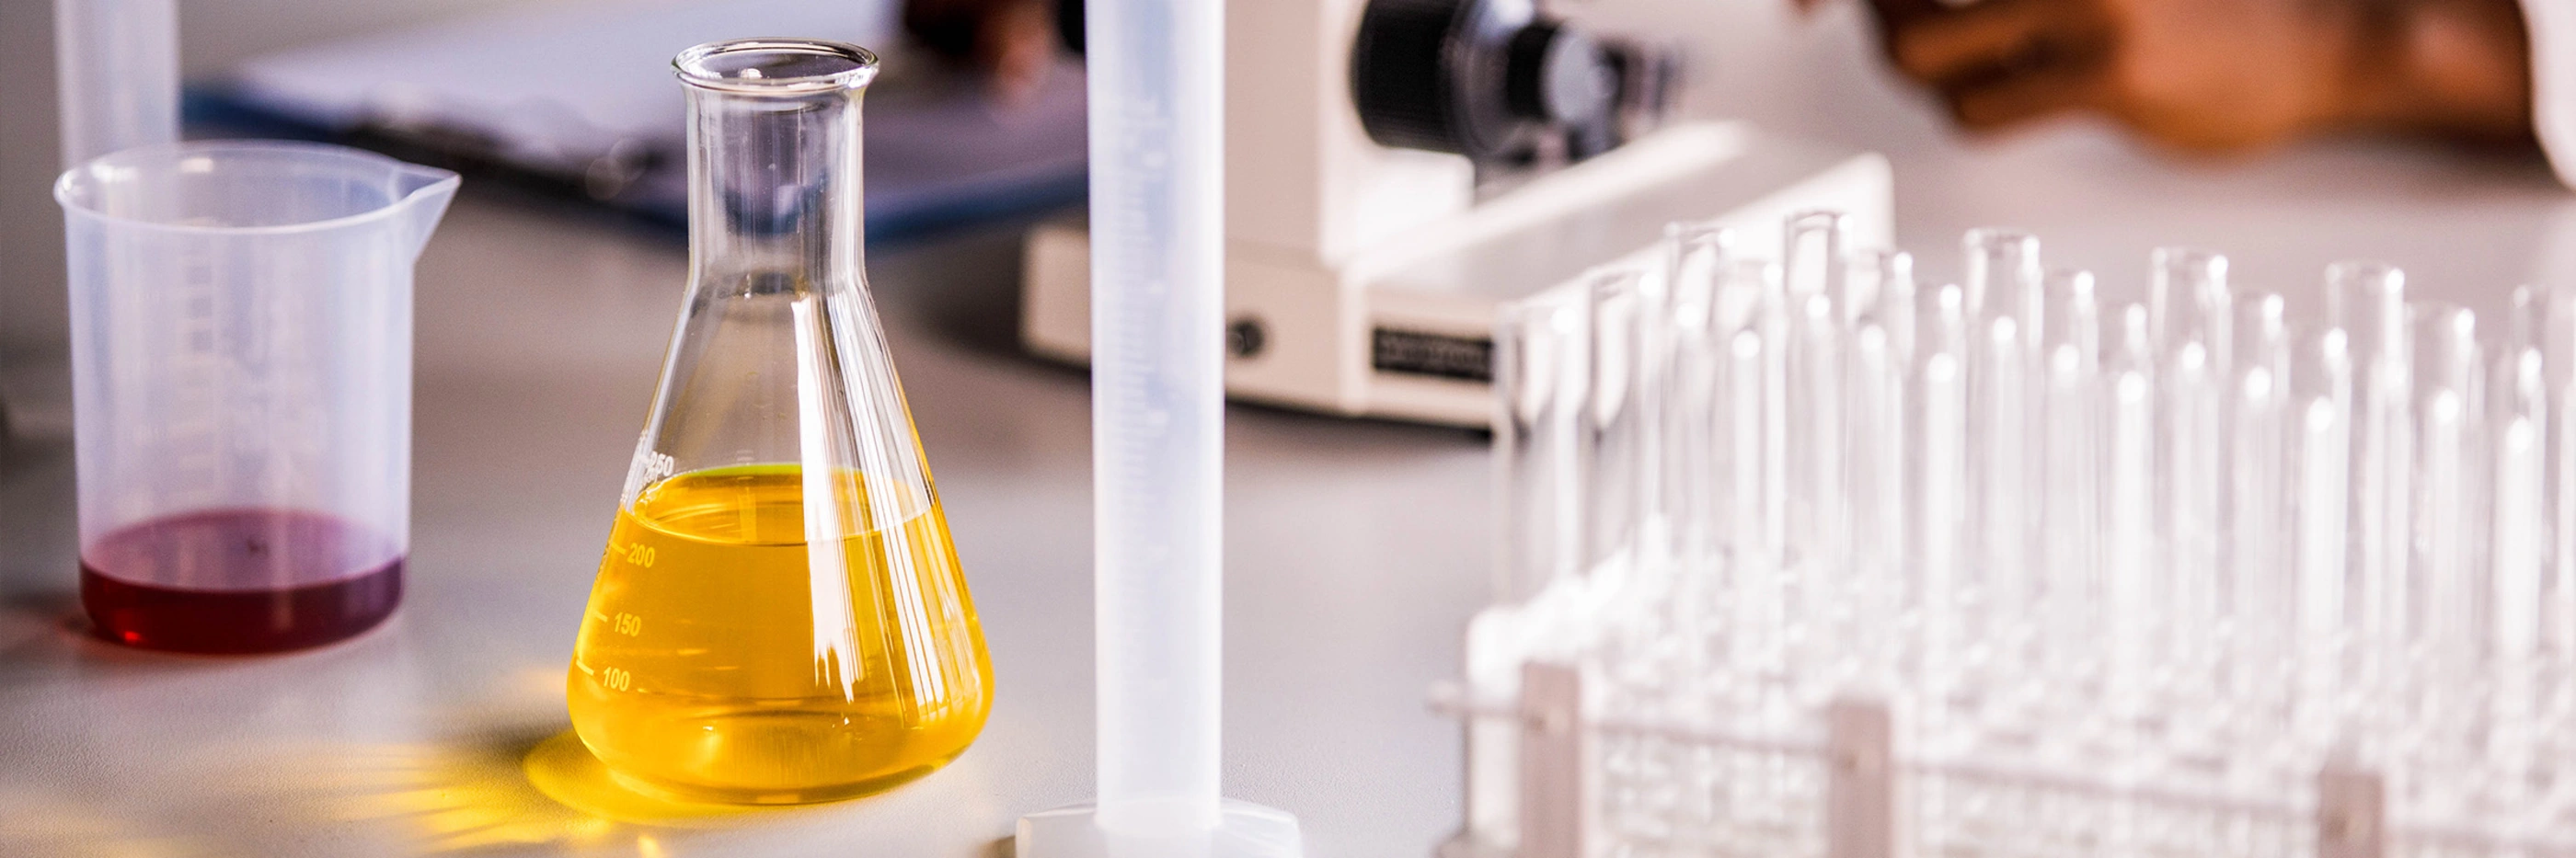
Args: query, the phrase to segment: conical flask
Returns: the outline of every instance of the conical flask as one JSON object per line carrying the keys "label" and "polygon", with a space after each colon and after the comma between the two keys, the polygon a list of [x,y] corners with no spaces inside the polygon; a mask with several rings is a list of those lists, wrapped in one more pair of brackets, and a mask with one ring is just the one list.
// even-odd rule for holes
{"label": "conical flask", "polygon": [[875,792],[930,772],[960,754],[979,732],[989,709],[990,663],[953,546],[862,272],[859,97],[876,70],[875,57],[856,46],[820,41],[757,38],[699,45],[675,60],[689,104],[691,283],[578,638],[568,685],[569,712],[582,741],[626,784],[687,799],[766,804],[823,801]]}

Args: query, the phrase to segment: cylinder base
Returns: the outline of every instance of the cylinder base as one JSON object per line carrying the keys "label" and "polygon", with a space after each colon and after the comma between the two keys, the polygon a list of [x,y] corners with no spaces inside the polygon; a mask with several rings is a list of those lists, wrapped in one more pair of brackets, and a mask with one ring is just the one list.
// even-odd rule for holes
{"label": "cylinder base", "polygon": [[1019,858],[1302,858],[1302,839],[1296,816],[1267,806],[1221,799],[1217,824],[1214,828],[1128,832],[1102,828],[1096,807],[1088,804],[1067,806],[1022,817],[1017,826],[1014,853]]}

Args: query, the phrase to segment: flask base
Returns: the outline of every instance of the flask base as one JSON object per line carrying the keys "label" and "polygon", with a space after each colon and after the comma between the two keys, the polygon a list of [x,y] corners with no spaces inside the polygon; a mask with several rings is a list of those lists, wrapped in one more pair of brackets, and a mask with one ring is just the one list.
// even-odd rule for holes
{"label": "flask base", "polygon": [[674,803],[773,806],[827,803],[861,798],[885,792],[926,776],[944,766],[948,759],[855,783],[802,788],[724,788],[672,783],[607,767],[610,779],[623,789],[651,798]]}
{"label": "flask base", "polygon": [[1017,824],[1014,853],[1019,858],[1302,858],[1302,840],[1296,816],[1267,806],[1232,800],[1220,800],[1219,818],[1214,828],[1174,830],[1166,825],[1131,832],[1104,827],[1093,804],[1074,805],[1026,815]]}

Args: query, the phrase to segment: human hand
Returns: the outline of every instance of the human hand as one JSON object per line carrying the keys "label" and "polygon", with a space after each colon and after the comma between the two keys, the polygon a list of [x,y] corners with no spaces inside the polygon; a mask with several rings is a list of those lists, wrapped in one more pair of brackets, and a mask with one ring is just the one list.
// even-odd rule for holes
{"label": "human hand", "polygon": [[1938,91],[1959,124],[1976,131],[2000,129],[2071,111],[2100,111],[2154,142],[2184,150],[2214,152],[2254,149],[2322,130],[2373,130],[2490,140],[2529,140],[2532,135],[2528,46],[2517,0],[1983,0],[1953,7],[1938,0],[1869,0],[1881,23],[1884,48],[1899,72]]}

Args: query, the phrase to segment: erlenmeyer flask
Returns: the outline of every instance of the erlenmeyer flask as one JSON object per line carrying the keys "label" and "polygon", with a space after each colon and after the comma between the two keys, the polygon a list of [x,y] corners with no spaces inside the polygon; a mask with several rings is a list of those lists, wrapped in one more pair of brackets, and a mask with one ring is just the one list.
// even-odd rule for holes
{"label": "erlenmeyer flask", "polygon": [[690,112],[691,283],[581,629],[567,687],[572,720],[584,743],[630,786],[692,799],[753,803],[816,802],[875,792],[929,772],[963,752],[986,720],[991,679],[987,654],[944,518],[862,274],[859,96],[877,69],[874,56],[855,46],[822,41],[757,39],[704,44],[677,57]]}

